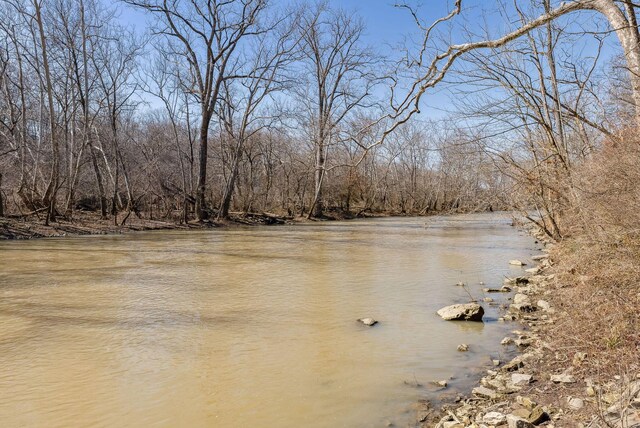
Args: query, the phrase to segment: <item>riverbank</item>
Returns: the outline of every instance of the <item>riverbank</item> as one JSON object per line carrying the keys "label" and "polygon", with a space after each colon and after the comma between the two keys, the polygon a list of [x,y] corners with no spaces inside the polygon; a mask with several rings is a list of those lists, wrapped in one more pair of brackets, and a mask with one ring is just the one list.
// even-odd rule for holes
{"label": "riverbank", "polygon": [[79,235],[96,235],[119,234],[140,231],[163,230],[199,230],[223,227],[282,224],[303,222],[307,220],[302,217],[286,217],[269,214],[250,214],[246,215],[234,214],[228,220],[220,221],[212,220],[201,222],[192,221],[187,223],[178,223],[171,221],[149,219],[130,216],[124,224],[114,224],[114,219],[102,219],[96,213],[88,212],[83,212],[75,215],[72,221],[61,218],[46,226],[42,220],[36,220],[17,218],[0,218],[0,239],[30,239],[52,237],[59,237]]}
{"label": "riverbank", "polygon": [[55,222],[45,225],[43,220],[19,217],[0,217],[0,239],[31,239],[53,237],[61,237],[79,235],[98,235],[121,234],[140,231],[165,230],[200,230],[224,227],[277,225],[304,223],[318,221],[325,221],[346,220],[358,218],[381,217],[389,217],[391,213],[380,213],[360,215],[348,215],[344,213],[332,213],[321,219],[310,219],[300,216],[291,217],[270,213],[231,213],[229,218],[225,220],[209,220],[202,222],[192,221],[185,223],[156,219],[149,219],[145,214],[140,217],[131,214],[122,225],[122,215],[117,225],[112,218],[103,219],[95,212],[76,212],[72,220],[61,217]]}
{"label": "riverbank", "polygon": [[[546,241],[544,253],[534,257],[538,266],[530,269],[527,276],[505,280],[514,289],[514,295],[500,322],[514,322],[514,331],[502,341],[504,347],[515,346],[522,352],[510,361],[494,361],[495,367],[488,368],[485,374],[469,394],[434,409],[422,408],[417,425],[423,427],[452,428],[471,428],[494,427],[527,428],[538,426],[555,427],[606,427],[625,428],[640,427],[640,342],[638,334],[638,308],[640,294],[635,288],[627,288],[624,280],[628,279],[617,270],[607,270],[608,282],[600,277],[603,265],[595,264],[580,267],[577,262],[588,263],[582,243],[575,240],[556,244]],[[610,253],[603,260],[615,265]],[[543,234],[533,232],[538,240],[545,241]],[[618,288],[609,286],[612,282],[619,284]],[[588,254],[599,253],[591,249]]]}

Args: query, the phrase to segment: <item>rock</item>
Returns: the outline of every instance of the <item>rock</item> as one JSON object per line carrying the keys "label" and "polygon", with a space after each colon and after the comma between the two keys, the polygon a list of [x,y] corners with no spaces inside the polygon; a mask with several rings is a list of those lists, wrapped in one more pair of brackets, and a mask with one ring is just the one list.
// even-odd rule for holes
{"label": "rock", "polygon": [[523,406],[528,409],[531,410],[535,407],[536,407],[536,403],[534,401],[527,397],[517,396],[516,398],[516,402],[522,406]]}
{"label": "rock", "polygon": [[493,365],[497,367],[498,366],[502,363],[501,362],[499,359],[493,359],[492,361]]}
{"label": "rock", "polygon": [[532,379],[532,375],[526,374],[517,373],[513,373],[511,376],[511,381],[513,385],[518,386],[522,386],[531,383]]}
{"label": "rock", "polygon": [[480,397],[491,399],[494,399],[498,397],[498,395],[495,391],[483,386],[478,386],[480,387],[477,387],[472,390],[472,394],[476,395]]}
{"label": "rock", "polygon": [[525,285],[529,283],[530,282],[528,278],[523,276],[521,277],[509,278],[505,278],[503,282],[507,285]]}
{"label": "rock", "polygon": [[465,425],[459,422],[453,421],[447,421],[442,423],[442,428],[465,428]]}
{"label": "rock", "polygon": [[369,317],[365,318],[363,318],[356,320],[359,322],[367,326],[372,326],[378,323],[379,322],[374,319]]}
{"label": "rock", "polygon": [[516,304],[522,304],[526,303],[529,304],[530,300],[528,296],[524,294],[520,293],[516,293],[513,299],[513,303]]}
{"label": "rock", "polygon": [[571,410],[579,410],[583,408],[584,406],[584,402],[582,399],[575,397],[568,397],[567,400],[568,405]]}
{"label": "rock", "polygon": [[511,361],[503,366],[503,370],[507,371],[508,372],[516,371],[521,368],[524,367],[524,363],[522,361],[518,356]]}
{"label": "rock", "polygon": [[462,352],[467,352],[469,350],[469,346],[466,344],[461,344],[457,346],[457,351]]}
{"label": "rock", "polygon": [[532,428],[535,426],[526,420],[512,414],[509,415],[507,415],[507,420],[508,428]]}
{"label": "rock", "polygon": [[485,288],[484,287],[483,292],[488,293],[495,293],[510,292],[511,290],[512,289],[506,286],[504,286],[500,288]]}
{"label": "rock", "polygon": [[515,345],[522,348],[529,347],[533,342],[533,340],[529,338],[524,338],[526,339],[518,339],[514,340]]}
{"label": "rock", "polygon": [[463,287],[467,285],[463,282],[459,282],[455,284],[457,285],[455,286],[461,286]]}
{"label": "rock", "polygon": [[516,303],[512,304],[509,306],[509,310],[513,312],[518,312],[529,313],[534,312],[538,309],[534,306],[527,300],[527,301],[520,303]]}
{"label": "rock", "polygon": [[523,419],[528,420],[531,414],[530,410],[524,408],[520,408],[513,411],[511,414],[515,416]]}
{"label": "rock", "polygon": [[519,260],[513,259],[515,260],[510,260],[509,263],[510,265],[519,266],[524,266],[527,264]]}
{"label": "rock", "polygon": [[487,303],[490,303],[494,301],[494,299],[488,297],[484,297],[486,298],[483,298],[483,301]]}
{"label": "rock", "polygon": [[446,388],[448,385],[447,381],[445,380],[442,380],[438,381],[434,381],[433,384],[440,387]]}
{"label": "rock", "polygon": [[506,337],[502,339],[500,343],[504,346],[509,345],[513,343],[513,339],[509,337]]}
{"label": "rock", "polygon": [[454,320],[477,321],[481,321],[484,314],[484,309],[479,305],[475,303],[469,303],[467,304],[459,304],[448,306],[437,311],[437,314],[445,320]]}
{"label": "rock", "polygon": [[539,254],[541,255],[536,255],[531,257],[531,260],[535,261],[539,261],[550,258],[549,257],[549,254]]}
{"label": "rock", "polygon": [[539,267],[535,267],[533,268],[525,269],[525,272],[528,273],[535,275],[539,273],[541,270],[541,268]]}
{"label": "rock", "polygon": [[552,382],[557,383],[575,383],[576,381],[574,376],[569,374],[564,373],[564,374],[555,375],[551,375],[550,379],[551,379]]}
{"label": "rock", "polygon": [[484,415],[482,419],[483,422],[492,425],[499,425],[505,423],[507,419],[506,415],[503,414],[499,412],[493,411]]}
{"label": "rock", "polygon": [[549,416],[544,410],[541,406],[536,406],[531,412],[531,414],[528,420],[528,421],[534,425],[538,425],[542,423],[550,420]]}
{"label": "rock", "polygon": [[547,301],[543,300],[538,300],[537,305],[540,308],[545,311],[550,311],[551,307],[551,306]]}

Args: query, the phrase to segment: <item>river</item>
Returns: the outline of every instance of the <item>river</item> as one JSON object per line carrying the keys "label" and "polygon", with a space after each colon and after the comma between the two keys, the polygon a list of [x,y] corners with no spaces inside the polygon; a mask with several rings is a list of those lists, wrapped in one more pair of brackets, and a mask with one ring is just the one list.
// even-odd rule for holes
{"label": "river", "polygon": [[[470,385],[474,368],[489,365],[491,359],[506,356],[499,340],[518,326],[498,321],[498,308],[485,303],[485,323],[443,322],[435,313],[440,307],[469,300],[469,294],[482,301],[484,287],[501,285],[503,277],[522,274],[522,268],[507,265],[511,258],[527,259],[534,251],[534,240],[509,226],[510,218],[500,214],[478,214],[447,217],[417,218],[388,218],[282,226],[237,228],[202,231],[159,231],[110,236],[79,237],[0,243],[0,418],[3,427],[135,426],[142,427],[348,427],[406,426],[416,417],[411,405],[421,398],[436,398],[440,392],[429,381],[448,379],[450,391]],[[373,317],[381,323],[368,328],[355,321],[362,317]],[[460,343],[470,344],[470,352],[456,352]],[[507,295],[491,295],[500,303]],[[454,284],[466,282],[466,289]]]}

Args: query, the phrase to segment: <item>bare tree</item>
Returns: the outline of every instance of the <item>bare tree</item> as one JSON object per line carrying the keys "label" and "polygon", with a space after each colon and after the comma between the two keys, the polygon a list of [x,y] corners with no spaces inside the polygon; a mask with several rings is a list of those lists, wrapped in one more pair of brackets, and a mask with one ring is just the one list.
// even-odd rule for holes
{"label": "bare tree", "polygon": [[280,117],[277,104],[273,98],[274,94],[292,85],[292,77],[286,75],[286,67],[294,60],[299,40],[294,32],[298,17],[297,11],[287,11],[292,15],[287,19],[276,17],[270,29],[256,44],[246,51],[243,64],[233,73],[242,77],[224,82],[218,115],[225,131],[233,142],[229,176],[226,182],[218,218],[227,218],[238,174],[241,157],[246,142],[266,127],[272,126]]}
{"label": "bare tree", "polygon": [[420,110],[420,102],[426,90],[440,84],[457,60],[466,54],[477,50],[498,48],[528,34],[535,29],[566,15],[579,11],[596,11],[603,15],[617,36],[625,56],[636,112],[636,122],[640,125],[640,37],[637,23],[636,10],[638,6],[631,0],[573,0],[561,3],[555,8],[545,1],[545,11],[533,19],[524,20],[516,29],[496,38],[450,45],[433,53],[433,44],[437,28],[444,23],[451,21],[462,12],[463,0],[456,0],[453,8],[447,15],[440,18],[429,25],[422,21],[417,10],[405,2],[398,6],[409,10],[423,35],[423,39],[415,55],[407,65],[418,70],[419,74],[402,96],[399,91],[395,92],[396,98],[393,104],[394,127],[405,122]]}
{"label": "bare tree", "polygon": [[326,2],[318,2],[304,14],[299,24],[302,37],[304,73],[308,78],[301,97],[309,116],[305,118],[315,152],[314,195],[309,212],[309,216],[321,217],[324,211],[323,184],[327,170],[327,152],[339,126],[355,110],[366,105],[370,100],[372,88],[376,82],[372,70],[375,60],[373,53],[363,42],[364,24],[359,18],[342,10],[330,10]]}
{"label": "bare tree", "polygon": [[258,17],[266,6],[266,0],[213,0],[203,4],[198,0],[180,1],[176,0],[148,1],[126,0],[126,3],[140,7],[154,14],[158,18],[154,33],[167,39],[166,47],[171,53],[184,58],[189,68],[189,81],[184,84],[200,106],[199,165],[196,201],[196,215],[198,220],[203,220],[207,217],[205,198],[206,189],[209,129],[219,98],[223,82],[230,77],[228,71],[241,40],[259,34]]}

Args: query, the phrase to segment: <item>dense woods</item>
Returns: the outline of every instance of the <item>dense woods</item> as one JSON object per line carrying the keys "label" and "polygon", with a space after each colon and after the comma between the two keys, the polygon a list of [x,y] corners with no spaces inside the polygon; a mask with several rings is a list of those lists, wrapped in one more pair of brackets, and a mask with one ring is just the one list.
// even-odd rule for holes
{"label": "dense woods", "polygon": [[[327,2],[286,3],[263,0],[213,1],[125,1],[115,5],[97,0],[3,0],[0,24],[0,214],[51,222],[60,217],[71,221],[77,212],[94,212],[118,225],[133,216],[182,222],[228,217],[230,212],[317,217],[375,212],[407,214],[513,208],[524,212],[554,239],[566,234],[560,220],[579,193],[572,174],[596,152],[620,142],[620,133],[636,119],[638,37],[634,3],[624,1],[582,0],[555,5],[547,0],[534,0],[516,8],[503,4],[503,13],[512,17],[495,37],[490,28],[474,25],[473,31],[484,31],[484,37],[473,36],[461,1],[430,25],[423,17],[424,11],[407,2],[394,7],[415,21],[410,40],[387,51],[366,41],[367,28],[357,13],[337,8]],[[437,119],[419,118],[420,109],[432,107],[428,92],[436,86],[445,88],[452,102]],[[133,9],[148,19],[148,29],[124,25],[121,14]],[[453,39],[454,29],[465,36],[463,44]]]}

